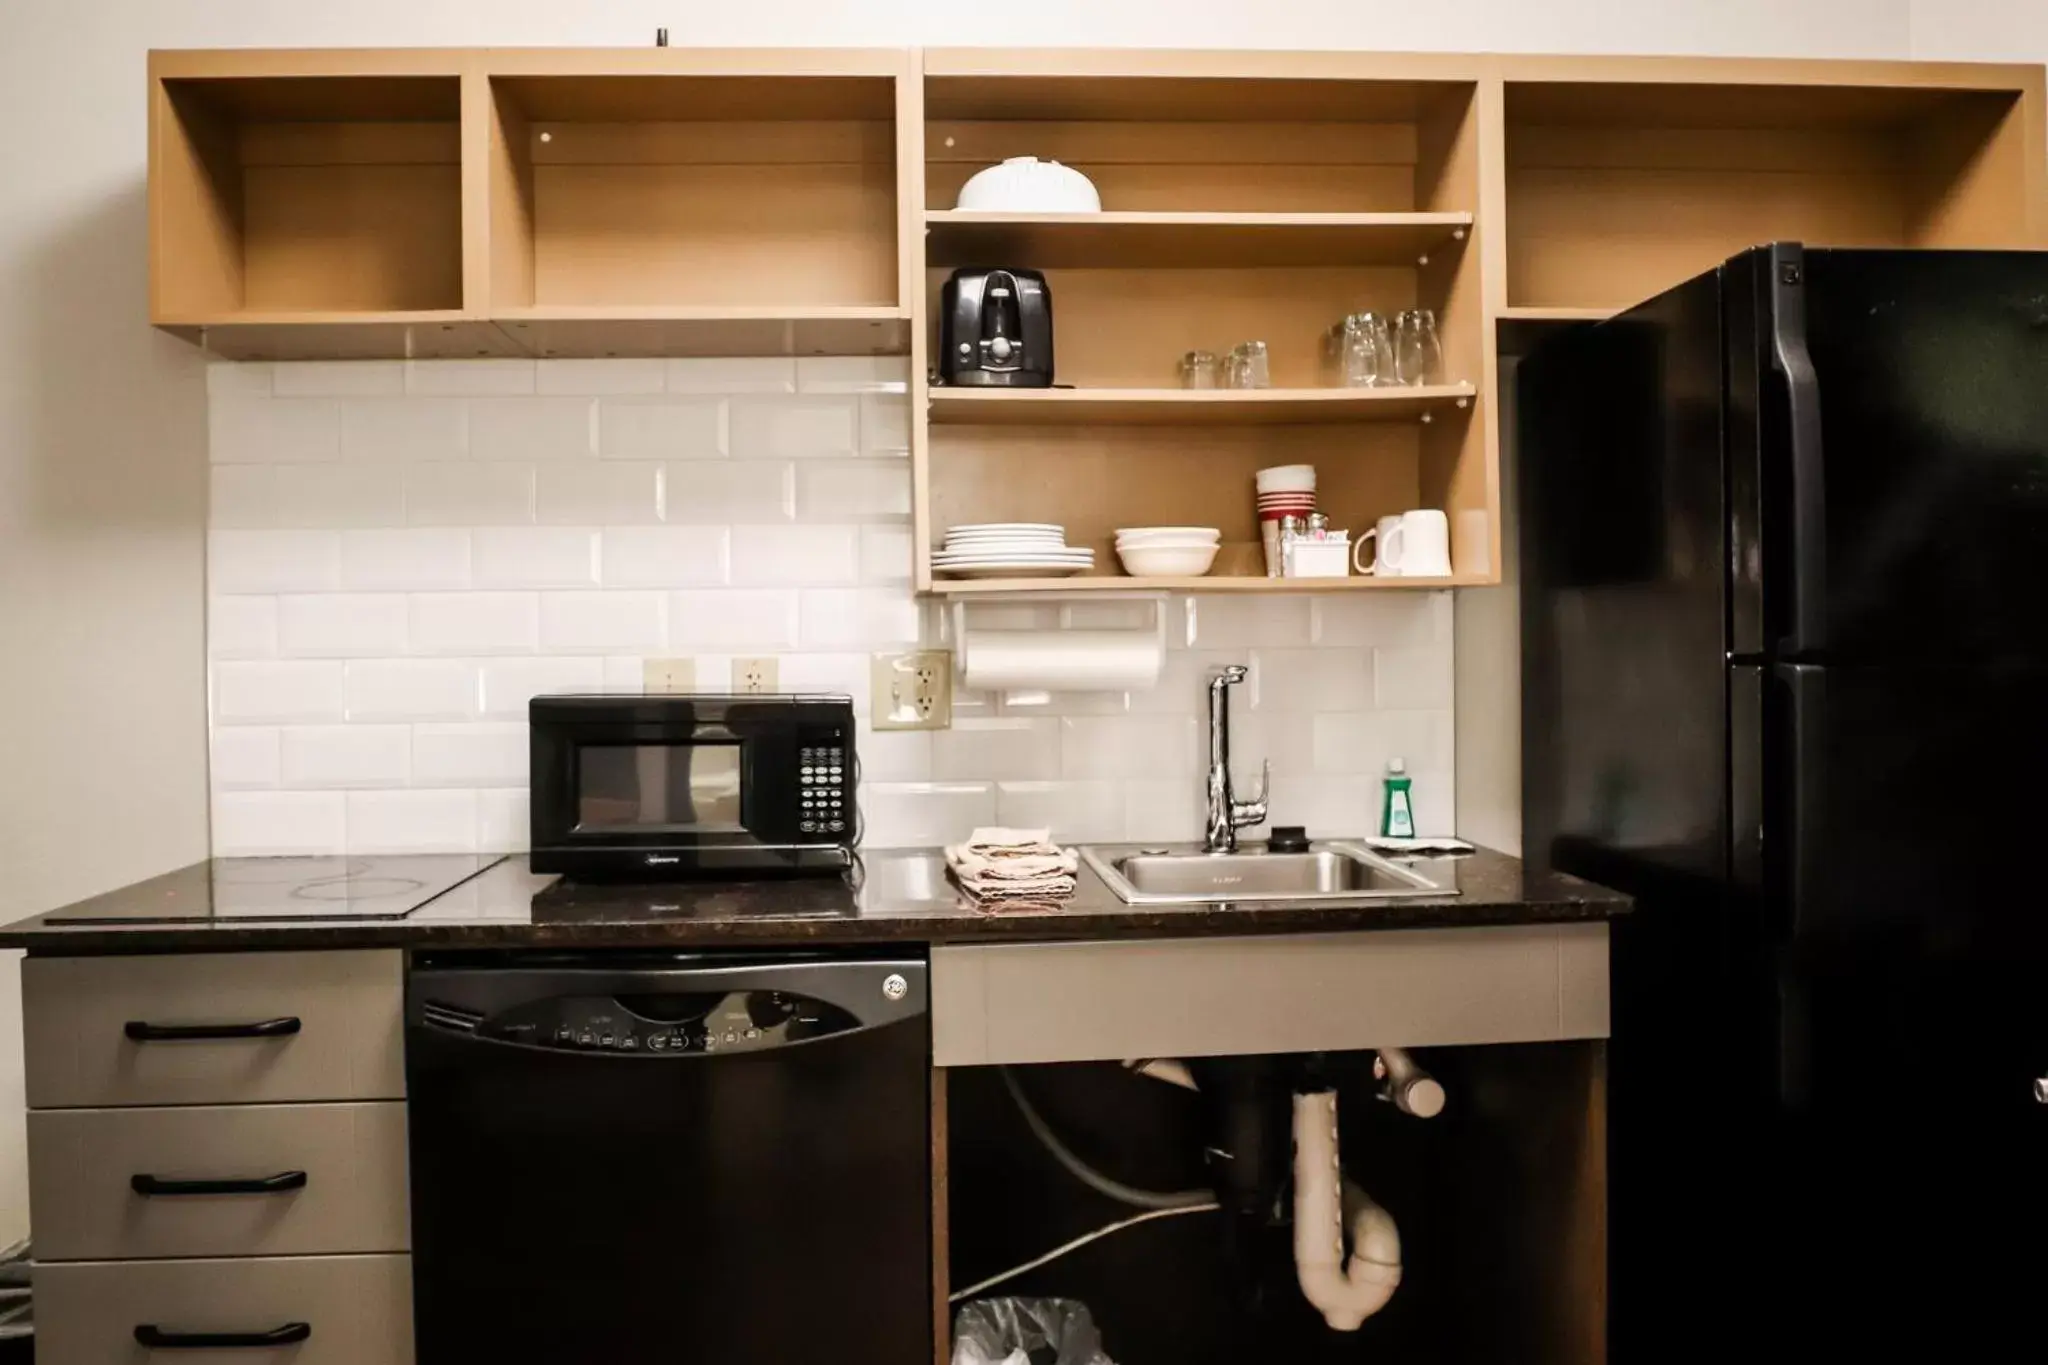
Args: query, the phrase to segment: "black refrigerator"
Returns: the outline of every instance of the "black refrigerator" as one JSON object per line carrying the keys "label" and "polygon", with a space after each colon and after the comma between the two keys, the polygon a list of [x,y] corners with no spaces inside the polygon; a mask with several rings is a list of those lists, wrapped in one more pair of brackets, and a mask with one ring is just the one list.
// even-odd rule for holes
{"label": "black refrigerator", "polygon": [[1635,893],[1638,911],[1615,929],[1608,1099],[1611,1361],[2040,1359],[2048,1326],[2048,622],[2048,253],[1822,249],[1780,244],[1756,248],[1605,322],[1562,330],[1525,357],[1517,374],[1525,856]]}

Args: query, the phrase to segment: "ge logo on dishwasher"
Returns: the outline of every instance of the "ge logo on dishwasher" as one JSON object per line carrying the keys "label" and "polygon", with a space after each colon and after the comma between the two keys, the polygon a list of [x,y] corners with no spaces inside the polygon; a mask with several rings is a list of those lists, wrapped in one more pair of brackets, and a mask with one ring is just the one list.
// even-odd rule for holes
{"label": "ge logo on dishwasher", "polygon": [[908,983],[902,975],[892,973],[883,981],[882,990],[885,998],[891,1001],[899,1001],[907,995],[908,989]]}

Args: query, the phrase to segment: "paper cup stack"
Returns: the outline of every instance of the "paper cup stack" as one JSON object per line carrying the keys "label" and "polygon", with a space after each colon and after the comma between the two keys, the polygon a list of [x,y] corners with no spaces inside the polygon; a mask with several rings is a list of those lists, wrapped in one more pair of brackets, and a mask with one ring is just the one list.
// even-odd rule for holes
{"label": "paper cup stack", "polygon": [[1257,508],[1268,577],[1277,577],[1281,575],[1280,524],[1283,517],[1293,516],[1305,519],[1316,510],[1316,471],[1313,465],[1272,466],[1255,473]]}

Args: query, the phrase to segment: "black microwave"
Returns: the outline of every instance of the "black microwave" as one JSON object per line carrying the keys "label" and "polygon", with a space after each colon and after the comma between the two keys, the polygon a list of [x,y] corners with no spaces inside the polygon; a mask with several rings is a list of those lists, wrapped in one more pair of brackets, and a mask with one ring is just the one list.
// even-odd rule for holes
{"label": "black microwave", "polygon": [[854,712],[850,698],[834,696],[676,694],[655,696],[540,696],[530,701],[531,865],[535,871],[587,878],[678,879],[837,873],[849,866],[857,834]]}

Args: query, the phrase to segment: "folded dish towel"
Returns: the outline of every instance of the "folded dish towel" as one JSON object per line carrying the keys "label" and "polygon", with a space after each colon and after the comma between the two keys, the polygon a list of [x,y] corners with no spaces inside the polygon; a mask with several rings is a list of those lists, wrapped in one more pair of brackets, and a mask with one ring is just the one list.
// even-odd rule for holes
{"label": "folded dish towel", "polygon": [[1426,855],[1430,854],[1449,855],[1469,854],[1475,851],[1473,844],[1455,838],[1445,837],[1407,837],[1369,836],[1362,841],[1375,851],[1392,854]]}
{"label": "folded dish towel", "polygon": [[993,827],[975,829],[966,842],[946,848],[945,857],[958,883],[973,896],[986,900],[1036,900],[1062,898],[1075,892],[1078,855],[1051,842],[1049,829],[1014,829]]}

